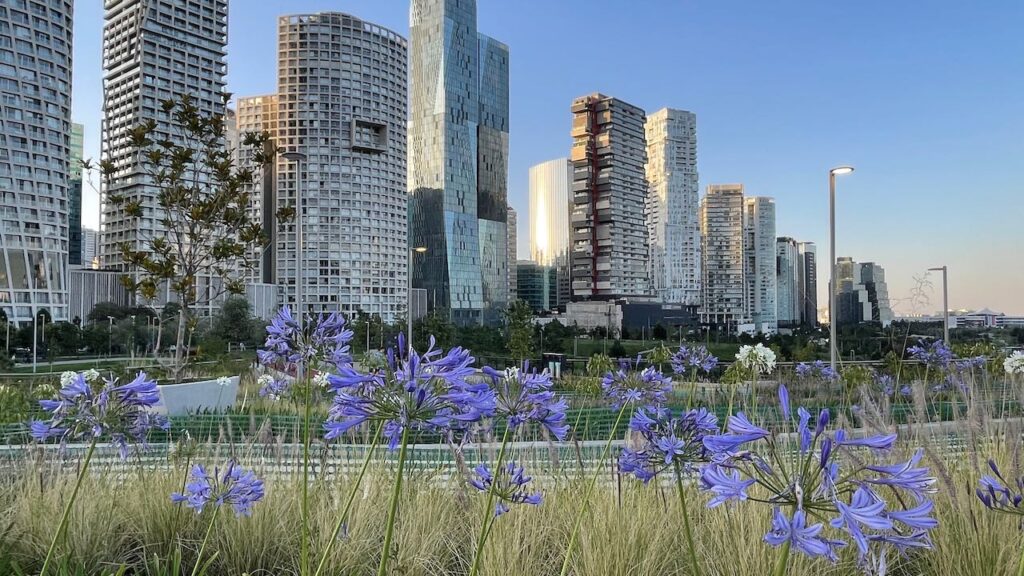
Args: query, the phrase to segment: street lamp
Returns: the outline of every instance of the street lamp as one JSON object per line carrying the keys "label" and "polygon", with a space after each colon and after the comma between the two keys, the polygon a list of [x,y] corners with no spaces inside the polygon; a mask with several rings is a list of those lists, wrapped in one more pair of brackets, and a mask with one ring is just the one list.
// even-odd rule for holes
{"label": "street lamp", "polygon": [[836,299],[837,290],[836,279],[835,219],[835,180],[837,175],[845,175],[853,172],[854,168],[850,166],[841,166],[830,169],[829,174],[830,229],[830,285],[829,290],[830,294],[829,313],[830,335],[830,366],[832,370],[836,371],[837,359]]}
{"label": "street lamp", "polygon": [[929,268],[928,271],[941,271],[943,278],[943,314],[944,342],[946,346],[950,346],[949,333],[949,313],[948,296],[947,267],[948,266],[944,265],[940,267]]}
{"label": "street lamp", "polygon": [[112,357],[112,329],[114,318],[113,316],[107,316],[108,322],[108,357]]}
{"label": "street lamp", "polygon": [[295,190],[296,220],[296,269],[295,306],[297,311],[296,318],[300,334],[303,328],[305,309],[303,298],[303,266],[304,256],[303,224],[304,214],[302,205],[301,184],[303,180],[302,165],[308,158],[306,154],[299,152],[287,152],[280,155],[286,160],[295,163],[297,178]]}
{"label": "street lamp", "polygon": [[409,251],[407,277],[407,341],[408,350],[412,350],[412,328],[413,324],[412,313],[412,280],[413,258],[415,254],[422,254],[427,252],[428,248],[422,245],[417,247],[410,247]]}

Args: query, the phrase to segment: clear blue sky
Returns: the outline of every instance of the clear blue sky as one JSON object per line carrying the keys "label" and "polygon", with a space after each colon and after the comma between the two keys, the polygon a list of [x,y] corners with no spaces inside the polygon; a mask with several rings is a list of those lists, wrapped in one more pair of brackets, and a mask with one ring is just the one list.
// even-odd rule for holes
{"label": "clear blue sky", "polygon": [[[478,0],[479,30],[511,45],[511,137],[509,199],[520,215],[520,254],[527,248],[528,166],[569,153],[570,100],[597,90],[653,111],[666,105],[697,113],[700,183],[743,182],[749,194],[776,197],[778,234],[817,242],[822,264],[827,258],[827,171],[833,164],[852,163],[858,171],[839,180],[837,251],[861,261],[877,261],[885,267],[891,296],[900,312],[917,276],[930,266],[949,265],[951,308],[988,308],[1024,315],[1024,179],[1024,12],[1020,0],[899,2],[874,0],[856,2],[723,0]],[[408,35],[407,0],[231,0],[228,86],[237,96],[273,92],[276,85],[276,15],[342,10]],[[98,156],[101,91],[101,2],[78,1],[75,34],[74,119],[86,124],[86,156]],[[941,280],[932,275],[935,286],[928,311],[941,309]],[[84,205],[87,226],[98,220],[95,194]],[[822,266],[820,281],[823,299],[828,266]]]}

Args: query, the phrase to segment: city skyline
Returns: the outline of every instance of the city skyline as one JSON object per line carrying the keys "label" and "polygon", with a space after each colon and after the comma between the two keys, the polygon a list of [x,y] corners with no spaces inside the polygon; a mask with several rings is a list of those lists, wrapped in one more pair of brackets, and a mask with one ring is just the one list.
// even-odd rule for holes
{"label": "city skyline", "polygon": [[[777,198],[777,233],[816,242],[820,251],[827,251],[827,169],[848,161],[858,172],[839,183],[837,252],[885,265],[893,306],[904,314],[913,311],[901,304],[927,267],[945,264],[950,267],[950,307],[991,308],[1013,314],[1024,311],[1018,288],[1024,284],[1024,267],[1015,266],[1013,247],[1022,241],[1014,216],[1024,212],[1024,201],[1014,180],[1013,159],[1020,157],[1022,120],[1012,103],[1022,84],[1019,60],[1008,57],[1019,44],[1011,24],[1022,6],[999,2],[969,10],[951,2],[936,3],[926,14],[873,1],[853,7],[797,3],[783,7],[750,4],[741,14],[725,7],[659,4],[660,18],[645,22],[650,10],[638,15],[621,10],[625,30],[639,31],[622,39],[643,41],[643,58],[635,57],[641,46],[610,51],[605,59],[576,63],[572,74],[565,74],[565,62],[550,56],[571,40],[557,31],[580,25],[578,3],[527,3],[529,8],[481,1],[478,25],[511,46],[511,127],[509,194],[511,206],[526,215],[529,166],[566,154],[570,118],[565,104],[577,95],[601,90],[652,111],[665,106],[687,109],[700,116],[699,183],[743,182],[749,194]],[[408,34],[408,3],[354,1],[342,6],[311,0],[267,3],[229,12],[231,27],[247,31],[229,35],[228,88],[237,95],[271,93],[276,79],[266,71],[276,58],[272,37],[280,14],[338,9]],[[76,13],[74,121],[86,124],[85,157],[98,158],[101,9],[83,4]],[[95,227],[96,196],[86,187],[85,227]],[[665,64],[688,53],[686,75],[665,75]],[[738,32],[730,46],[711,41],[724,26]],[[828,266],[825,261],[819,284],[819,302],[825,303]],[[969,234],[951,234],[949,228],[972,225]],[[518,232],[520,253],[525,253],[526,228]],[[940,296],[936,290],[926,311],[936,307]],[[812,54],[803,49],[805,43],[821,47]],[[801,41],[777,41],[791,35]],[[912,15],[915,27],[903,24]]]}

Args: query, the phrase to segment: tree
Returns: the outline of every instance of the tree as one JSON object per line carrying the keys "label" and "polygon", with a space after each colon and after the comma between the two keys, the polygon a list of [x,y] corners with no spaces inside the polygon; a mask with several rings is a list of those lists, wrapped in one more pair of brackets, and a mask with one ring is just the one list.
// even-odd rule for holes
{"label": "tree", "polygon": [[653,338],[659,340],[664,340],[668,337],[667,330],[664,325],[660,323],[655,325],[652,332]]}
{"label": "tree", "polygon": [[87,317],[88,322],[108,322],[108,317],[113,317],[116,321],[124,318],[127,314],[127,308],[112,302],[100,302],[95,304]]}
{"label": "tree", "polygon": [[[132,129],[128,144],[136,153],[137,165],[157,190],[155,215],[138,197],[122,195],[118,192],[123,186],[122,178],[139,179],[137,170],[127,170],[107,159],[100,162],[100,171],[106,185],[108,203],[135,219],[154,218],[161,224],[161,233],[134,243],[125,242],[120,245],[120,256],[133,272],[122,277],[123,284],[132,292],[151,302],[163,286],[169,287],[180,307],[171,374],[179,382],[187,360],[185,353],[186,335],[196,307],[207,304],[225,293],[239,294],[243,291],[245,274],[255,266],[256,247],[264,241],[262,227],[252,218],[251,203],[258,170],[269,163],[274,155],[268,134],[246,133],[243,138],[248,166],[235,166],[235,152],[226,147],[224,115],[206,116],[187,95],[180,99],[161,101],[161,109],[171,120],[171,134],[159,132],[156,120],[149,120]],[[284,209],[278,213],[282,220],[290,219],[292,209]]]}
{"label": "tree", "polygon": [[250,329],[252,317],[250,303],[243,297],[233,296],[226,299],[214,319],[210,334],[226,343],[248,342],[251,333]]}
{"label": "tree", "polygon": [[447,310],[434,309],[414,323],[414,346],[424,350],[428,340],[432,335],[440,347],[445,348],[451,347],[455,340],[456,330],[449,318]]}
{"label": "tree", "polygon": [[531,357],[533,353],[533,314],[531,308],[524,300],[516,299],[508,307],[505,312],[507,347],[513,358],[521,362]]}
{"label": "tree", "polygon": [[47,326],[46,340],[50,357],[75,355],[81,347],[81,330],[75,324],[67,322],[58,322]]}
{"label": "tree", "polygon": [[616,339],[613,344],[609,351],[610,355],[614,358],[621,358],[626,355],[626,351],[620,339]]}

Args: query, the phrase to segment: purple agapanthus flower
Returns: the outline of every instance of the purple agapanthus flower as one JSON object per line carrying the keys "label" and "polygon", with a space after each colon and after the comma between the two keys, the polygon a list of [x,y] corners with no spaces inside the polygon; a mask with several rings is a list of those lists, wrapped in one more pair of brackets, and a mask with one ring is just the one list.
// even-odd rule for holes
{"label": "purple agapanthus flower", "polygon": [[718,364],[718,359],[708,351],[706,347],[701,345],[689,346],[680,346],[678,351],[671,357],[671,364],[673,371],[677,374],[685,374],[689,370],[709,374]]}
{"label": "purple agapanthus flower", "polygon": [[[472,366],[474,359],[467,350],[460,347],[451,349],[446,354],[437,348],[432,336],[427,351],[420,355],[413,349],[400,354],[389,349],[387,367],[364,374],[348,368],[328,377],[329,388],[336,392],[325,426],[325,439],[334,439],[352,428],[368,422],[384,422],[383,433],[391,450],[397,448],[405,429],[447,433],[464,430],[468,425],[494,415],[496,408],[496,394],[486,383],[468,381],[474,373]],[[404,335],[399,335],[399,350],[404,350]]]}
{"label": "purple agapanthus flower", "polygon": [[839,375],[836,371],[832,369],[830,365],[820,360],[817,360],[812,363],[799,363],[795,369],[797,376],[803,379],[808,378],[815,378],[826,381],[835,381],[839,379]]}
{"label": "purple agapanthus flower", "polygon": [[496,395],[496,416],[504,416],[510,429],[515,429],[530,422],[539,424],[558,440],[564,440],[569,428],[566,422],[567,401],[563,397],[557,396],[552,389],[553,384],[550,373],[546,370],[541,372],[530,371],[529,363],[525,362],[522,369],[511,369],[501,372],[487,366],[482,369],[483,373],[491,378]]}
{"label": "purple agapanthus flower", "polygon": [[994,511],[1024,516],[1024,510],[1021,506],[1024,501],[1024,477],[1018,478],[1008,481],[1003,475],[994,460],[989,459],[988,464],[994,475],[986,475],[982,477],[976,490],[976,494],[980,501],[988,508]]}
{"label": "purple agapanthus flower", "polygon": [[918,345],[907,348],[907,352],[913,359],[924,363],[927,367],[944,371],[948,369],[953,361],[954,357],[952,350],[941,340],[937,340],[929,344],[920,341]]}
{"label": "purple agapanthus flower", "polygon": [[184,492],[171,494],[172,502],[185,505],[200,513],[210,504],[218,507],[226,504],[232,506],[236,516],[251,516],[252,506],[264,497],[264,488],[263,481],[257,478],[254,472],[243,469],[232,459],[227,464],[222,475],[217,468],[211,475],[202,465],[193,466],[190,476],[190,481],[186,484]]}
{"label": "purple agapanthus flower", "polygon": [[628,363],[622,363],[618,369],[607,373],[600,384],[605,397],[614,408],[618,409],[628,404],[655,409],[663,404],[672,387],[671,378],[664,375],[654,366],[650,366],[639,371],[630,371]]}
{"label": "purple agapanthus flower", "polygon": [[[702,471],[701,488],[713,496],[707,506],[714,507],[726,502],[748,500],[747,489],[756,483],[769,492],[757,500],[775,505],[772,529],[764,539],[775,547],[789,541],[792,549],[812,557],[824,556],[836,562],[836,548],[851,544],[856,545],[861,562],[885,552],[881,548],[888,546],[901,550],[930,547],[929,531],[937,526],[929,496],[934,490],[935,479],[926,468],[918,466],[920,451],[907,463],[896,464],[863,462],[870,454],[882,455],[893,447],[896,437],[893,433],[854,438],[842,429],[829,431],[829,411],[821,410],[815,420],[803,406],[791,413],[788,390],[781,384],[779,394],[783,413],[788,415],[780,429],[767,430],[754,425],[741,412],[729,420],[728,433],[704,438],[705,446],[716,453]],[[874,451],[854,458],[839,457],[840,452],[866,449]],[[829,519],[828,523],[808,525],[806,514]],[[876,490],[884,487],[893,500],[883,499]],[[788,442],[780,433],[793,434]],[[782,510],[792,510],[792,516],[787,516]]]}
{"label": "purple agapanthus flower", "polygon": [[139,372],[136,378],[128,384],[118,385],[115,379],[106,380],[97,389],[90,385],[83,373],[77,373],[70,377],[53,400],[40,400],[40,407],[51,415],[48,420],[35,420],[29,424],[31,436],[40,442],[55,438],[63,443],[84,438],[98,440],[107,437],[118,450],[122,460],[129,456],[129,444],[134,444],[145,450],[149,433],[155,429],[168,430],[170,425],[166,417],[155,412],[155,408],[160,402],[160,395],[155,381],[149,379],[144,372]]}
{"label": "purple agapanthus flower", "polygon": [[267,338],[263,349],[257,352],[260,362],[266,365],[281,364],[286,370],[299,366],[313,368],[322,363],[329,364],[339,369],[350,365],[352,361],[349,344],[353,336],[353,332],[347,328],[344,316],[336,313],[306,318],[301,328],[298,321],[293,317],[289,307],[283,306],[267,328]]}
{"label": "purple agapanthus flower", "polygon": [[533,479],[526,475],[523,467],[513,462],[509,462],[500,469],[496,477],[486,465],[481,464],[474,469],[476,476],[469,480],[469,484],[479,491],[486,493],[490,492],[493,484],[494,494],[497,500],[495,507],[495,516],[500,516],[507,512],[510,504],[528,504],[536,506],[542,503],[542,493],[528,490],[527,486]]}
{"label": "purple agapanthus flower", "polygon": [[693,409],[674,416],[670,410],[664,408],[652,411],[640,407],[630,419],[630,429],[642,436],[642,446],[635,450],[626,447],[620,456],[619,471],[632,475],[645,483],[664,470],[680,465],[681,471],[690,471],[695,464],[709,461],[710,453],[703,443],[704,436],[718,433],[717,417],[703,408]]}

